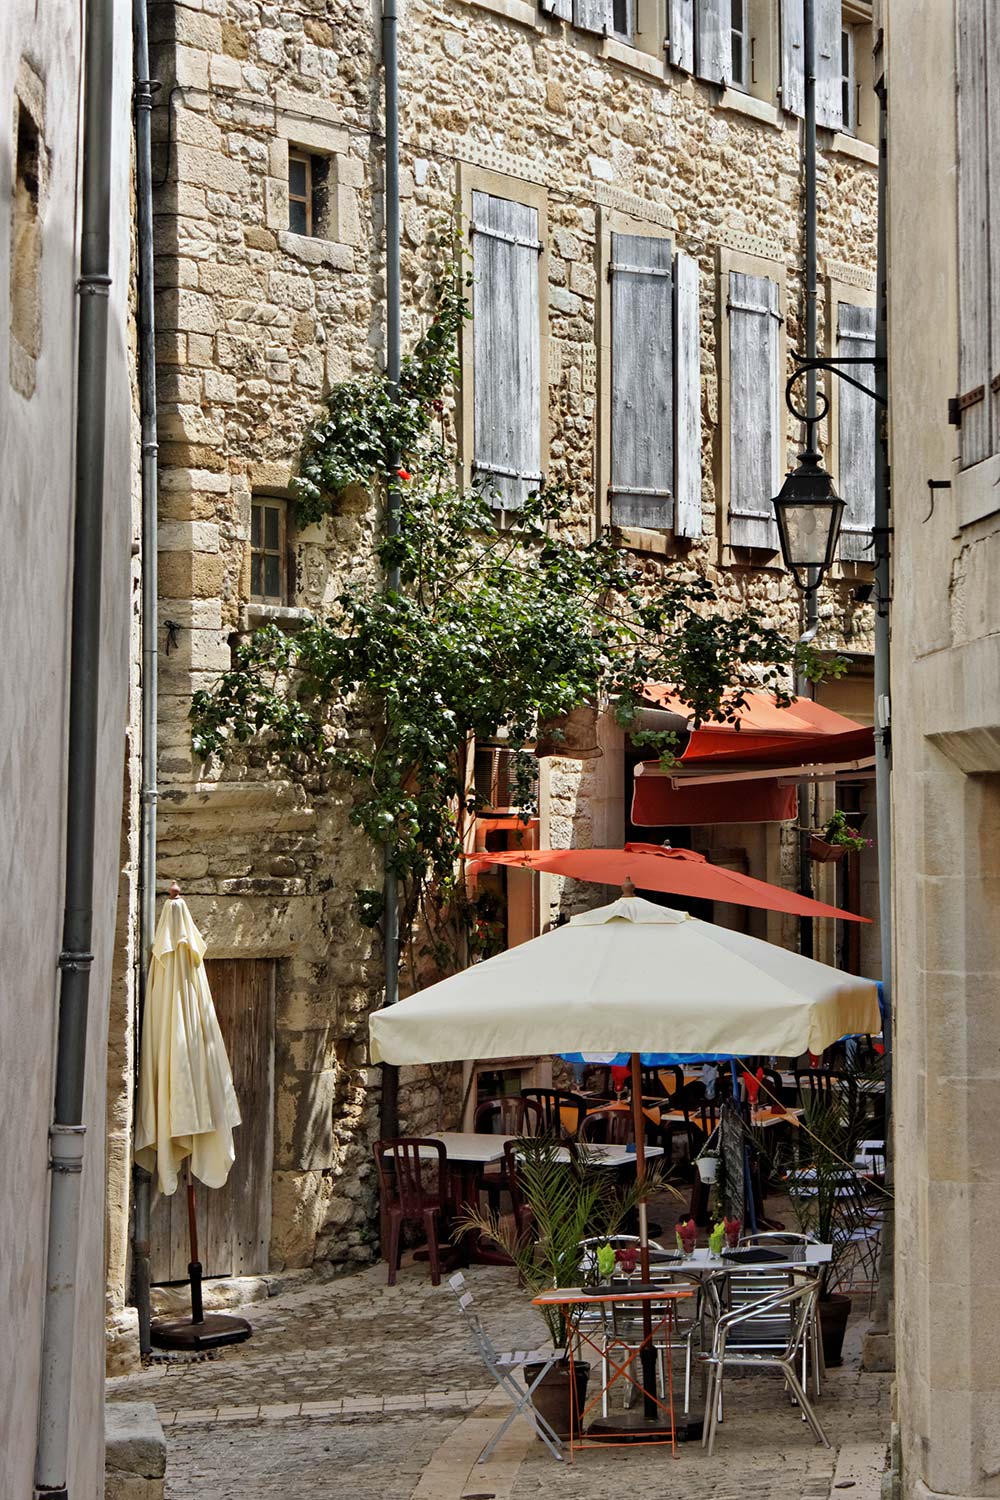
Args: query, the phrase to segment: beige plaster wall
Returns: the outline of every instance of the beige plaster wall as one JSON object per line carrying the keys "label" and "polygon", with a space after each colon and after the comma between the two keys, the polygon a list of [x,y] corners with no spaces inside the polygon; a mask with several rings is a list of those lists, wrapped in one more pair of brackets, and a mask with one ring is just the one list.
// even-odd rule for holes
{"label": "beige plaster wall", "polygon": [[[958,474],[956,433],[946,420],[947,399],[957,393],[955,60],[952,4],[915,7],[898,2],[888,6],[890,421],[894,508],[893,692],[892,696],[895,895],[897,1362],[905,1489],[907,1497],[1000,1495],[1000,1378],[995,1357],[998,1299],[997,1271],[989,1248],[997,1231],[1000,953],[1000,864],[1000,654],[995,581],[1000,560],[1000,514],[996,509],[995,460]],[[953,481],[929,513],[928,479]]]}
{"label": "beige plaster wall", "polygon": [[[160,879],[180,881],[214,954],[280,957],[272,1262],[363,1259],[371,1250],[370,1142],[377,1111],[377,1074],[366,1067],[367,1014],[381,999],[381,952],[353,915],[354,888],[379,884],[379,859],[349,823],[350,789],[294,789],[253,753],[229,768],[192,762],[187,714],[191,693],[229,663],[229,635],[245,625],[250,494],[286,491],[304,428],[331,383],[375,370],[383,357],[380,95],[376,32],[367,6],[341,6],[335,29],[321,7],[279,12],[260,0],[225,0],[212,10],[177,3],[154,10],[157,171],[165,180],[157,199],[161,449],[161,619],[175,621],[169,655],[161,654]],[[789,344],[799,339],[799,128],[768,101],[747,101],[673,73],[647,34],[642,51],[583,36],[519,0],[412,2],[400,23],[404,341],[410,341],[424,316],[439,227],[474,184],[512,178],[545,210],[548,327],[547,474],[569,485],[575,535],[590,536],[595,522],[595,461],[607,420],[607,383],[600,378],[601,299],[610,223],[650,225],[699,259],[702,298],[704,535],[683,557],[717,580],[724,608],[747,602],[797,635],[800,603],[780,568],[755,569],[723,552],[718,330],[724,321],[716,274],[721,251],[757,256],[787,283]],[[868,286],[874,263],[874,176],[868,151],[825,136],[820,188],[823,267]],[[353,493],[326,522],[296,537],[294,604],[315,609],[367,569],[377,516]],[[620,745],[609,741],[599,770],[554,763],[542,790],[553,843],[620,839]],[[337,200],[321,241],[287,234],[287,154],[295,144],[329,155]],[[401,1113],[411,1129],[447,1122],[458,1110],[453,1077],[405,1077]],[[824,644],[869,645],[869,618],[848,597],[857,573],[826,590],[821,603]],[[646,578],[653,589],[672,540],[644,535]],[[444,424],[462,454],[462,394]]]}
{"label": "beige plaster wall", "polygon": [[[9,316],[0,314],[0,463],[8,537],[0,558],[5,637],[0,667],[0,717],[3,723],[3,774],[0,778],[0,844],[7,897],[0,920],[0,1225],[0,1370],[0,1495],[31,1494],[35,1451],[48,1206],[47,1135],[51,1114],[62,915],[72,536],[78,234],[80,7],[62,1],[44,7],[13,0],[0,13],[0,295],[10,305],[12,124],[15,89],[26,77],[41,108],[44,146],[37,358],[30,374],[11,346]],[[113,238],[100,681],[101,700],[94,911],[94,955],[87,1045],[86,1128],[68,1480],[73,1496],[94,1500],[103,1492],[104,1150],[108,998],[113,958],[125,741],[133,474],[128,309],[129,288],[130,32],[128,14],[117,8],[114,87]]]}

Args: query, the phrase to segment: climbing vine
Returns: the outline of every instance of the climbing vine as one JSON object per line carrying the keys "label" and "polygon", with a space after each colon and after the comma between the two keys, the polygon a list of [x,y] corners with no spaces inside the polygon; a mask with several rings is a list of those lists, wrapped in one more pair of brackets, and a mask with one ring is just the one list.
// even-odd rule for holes
{"label": "climbing vine", "polygon": [[[500,525],[488,492],[455,486],[438,419],[455,371],[458,334],[468,313],[467,284],[453,266],[438,284],[434,317],[404,364],[398,402],[383,376],[337,386],[305,437],[297,496],[302,522],[324,517],[346,485],[399,492],[400,530],[374,548],[383,574],[398,567],[400,588],[387,591],[381,578],[343,590],[331,612],[293,635],[267,626],[236,647],[232,666],[210,690],[195,693],[191,712],[195,751],[206,758],[258,741],[295,776],[347,776],[353,790],[351,818],[373,844],[383,847],[404,891],[400,925],[405,936],[423,908],[426,932],[441,928],[432,918],[461,905],[458,873],[465,821],[476,809],[469,759],[474,742],[503,739],[515,753],[514,797],[527,814],[531,807],[534,761],[529,751],[539,724],[587,703],[610,704],[635,741],[669,755],[669,739],[634,727],[644,682],[671,682],[699,719],[735,717],[746,690],[764,688],[787,702],[791,668],[798,664],[818,676],[818,658],[800,651],[750,609],[724,616],[709,582],[682,562],[660,570],[652,586],[609,529],[584,545],[569,536],[566,493],[551,486],[532,496]],[[374,926],[382,916],[379,892],[358,892],[361,919]],[[484,924],[470,921],[472,940]]]}

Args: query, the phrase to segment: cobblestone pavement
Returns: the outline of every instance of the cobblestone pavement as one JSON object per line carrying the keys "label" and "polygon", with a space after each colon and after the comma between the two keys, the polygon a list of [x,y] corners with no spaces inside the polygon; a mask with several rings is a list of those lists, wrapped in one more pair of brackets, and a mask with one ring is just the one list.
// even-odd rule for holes
{"label": "cobblestone pavement", "polygon": [[[683,1445],[675,1462],[666,1448],[586,1450],[572,1466],[556,1464],[519,1420],[487,1466],[476,1466],[475,1458],[505,1410],[467,1340],[450,1287],[431,1287],[426,1265],[404,1265],[397,1287],[386,1288],[384,1265],[336,1280],[317,1279],[243,1310],[255,1329],[250,1341],[204,1361],[165,1364],[107,1382],[109,1399],[154,1400],[168,1438],[167,1500],[277,1500],[307,1492],[318,1500],[348,1495],[359,1500],[523,1500],[602,1500],[625,1487],[650,1500],[668,1489],[673,1500],[817,1500],[843,1493],[854,1500],[877,1496],[877,1475],[888,1429],[889,1376],[861,1374],[856,1360],[861,1328],[852,1329],[844,1369],[830,1372],[818,1411],[835,1448],[816,1448],[799,1416],[768,1377],[734,1382],[712,1460],[697,1445]],[[524,1347],[544,1342],[542,1326],[508,1268],[476,1267],[466,1273],[499,1348]]]}

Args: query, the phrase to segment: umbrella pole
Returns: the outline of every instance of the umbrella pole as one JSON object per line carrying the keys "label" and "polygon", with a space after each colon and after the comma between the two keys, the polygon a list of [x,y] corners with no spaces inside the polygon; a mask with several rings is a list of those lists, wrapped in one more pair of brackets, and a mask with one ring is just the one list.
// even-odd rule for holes
{"label": "umbrella pole", "polygon": [[187,1204],[189,1235],[190,1259],[188,1267],[191,1291],[192,1323],[199,1324],[204,1322],[204,1314],[202,1290],[202,1268],[199,1257],[198,1237],[194,1183],[189,1168],[187,1174]]}
{"label": "umbrella pole", "polygon": [[[650,1280],[650,1271],[647,1203],[644,1190],[645,1176],[644,1126],[645,1122],[641,1089],[641,1061],[639,1053],[631,1053],[631,1085],[636,1155],[636,1172],[641,1194],[638,1206],[640,1250],[640,1267],[642,1282],[647,1285]],[[655,1420],[659,1414],[655,1398],[656,1358],[652,1343],[652,1310],[649,1301],[643,1301],[642,1308],[643,1346],[640,1357],[643,1381],[644,1416],[648,1420]]]}

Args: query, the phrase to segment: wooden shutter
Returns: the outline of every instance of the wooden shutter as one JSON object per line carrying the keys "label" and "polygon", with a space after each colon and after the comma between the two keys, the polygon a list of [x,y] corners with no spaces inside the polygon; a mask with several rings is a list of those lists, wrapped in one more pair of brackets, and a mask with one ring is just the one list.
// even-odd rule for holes
{"label": "wooden shutter", "polygon": [[610,513],[613,524],[625,527],[669,528],[673,520],[673,345],[672,246],[669,240],[651,237],[613,234],[611,273],[612,346],[612,396]]}
{"label": "wooden shutter", "polygon": [[573,24],[578,28],[603,35],[611,31],[611,0],[572,0],[573,16]]}
{"label": "wooden shutter", "polygon": [[986,80],[987,34],[986,18],[991,0],[957,0],[958,178],[959,314],[959,411],[961,431],[961,466],[973,465],[990,454],[990,278],[987,85]]}
{"label": "wooden shutter", "polygon": [[[990,291],[990,356],[988,364],[989,386],[986,399],[991,403],[992,453],[1000,453],[1000,13],[995,3],[986,7],[986,58],[988,106],[987,128],[989,145],[987,156],[989,179],[990,218],[987,232],[990,245],[990,261],[988,279]],[[986,267],[982,266],[982,274],[986,276]]]}
{"label": "wooden shutter", "polygon": [[669,26],[670,62],[676,67],[689,72],[694,72],[695,0],[669,0]]}
{"label": "wooden shutter", "polygon": [[495,504],[502,509],[517,509],[541,482],[540,461],[541,400],[540,373],[539,251],[536,209],[475,191],[472,208],[473,256],[475,282],[473,292],[473,478],[490,490]]}
{"label": "wooden shutter", "polygon": [[781,482],[781,435],[779,363],[779,286],[769,279],[731,272],[729,279],[729,373],[730,541],[733,546],[776,550],[778,544],[773,509],[770,503]]}
{"label": "wooden shutter", "polygon": [[832,129],[840,130],[843,123],[841,56],[841,41],[842,23],[841,0],[814,0],[816,61],[816,124]]}
{"label": "wooden shutter", "polygon": [[539,0],[540,9],[544,12],[560,19],[571,21],[573,17],[573,0]]}
{"label": "wooden shutter", "polygon": [[783,109],[800,117],[804,115],[804,27],[803,0],[781,0],[781,30],[782,64],[781,100]]}
{"label": "wooden shutter", "polygon": [[[840,555],[843,560],[873,561],[872,539],[875,511],[875,457],[877,406],[871,397],[841,381],[838,385],[838,445],[839,491],[846,504],[841,528]],[[875,308],[839,303],[837,313],[837,353],[838,357],[871,358],[875,350]],[[847,373],[871,387],[874,383],[873,371],[862,366],[845,367]]]}
{"label": "wooden shutter", "polygon": [[731,55],[731,0],[696,0],[695,60],[697,76],[708,81],[723,83],[730,79],[732,70]]}
{"label": "wooden shutter", "polygon": [[676,536],[700,537],[702,529],[701,482],[700,310],[697,260],[679,251],[675,261],[674,294],[675,356],[674,375],[674,528]]}

